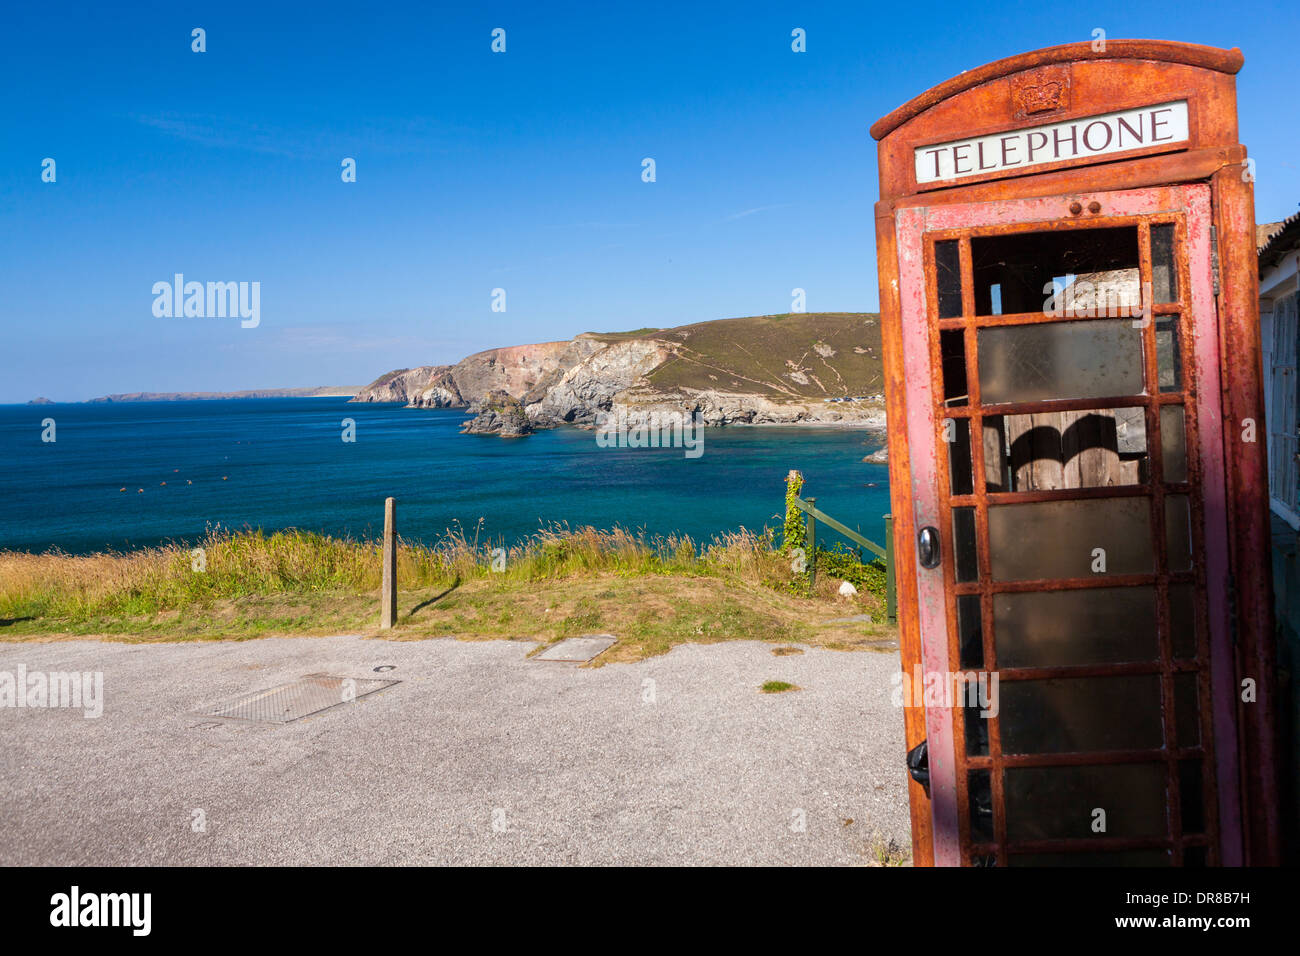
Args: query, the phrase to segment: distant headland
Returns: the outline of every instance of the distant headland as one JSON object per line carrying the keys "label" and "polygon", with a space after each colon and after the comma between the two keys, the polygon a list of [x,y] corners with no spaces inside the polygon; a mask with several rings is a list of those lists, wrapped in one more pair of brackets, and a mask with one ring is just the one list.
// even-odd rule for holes
{"label": "distant headland", "polygon": [[464,409],[476,418],[464,427],[470,433],[516,436],[541,428],[567,424],[590,427],[609,414],[634,425],[669,413],[687,417],[706,425],[759,424],[839,425],[883,432],[885,423],[879,316],[871,313],[793,313],[715,320],[662,329],[647,328],[618,333],[582,333],[571,340],[498,348],[476,353],[454,364],[392,370],[357,392],[352,401],[400,403],[410,407]]}
{"label": "distant headland", "polygon": [[[361,387],[343,386],[317,386],[319,387],[273,388],[226,392],[140,392],[115,394],[94,398],[86,402],[91,404],[106,403],[181,401],[320,397],[353,397],[361,391]],[[37,399],[28,404],[50,404],[48,399]]]}

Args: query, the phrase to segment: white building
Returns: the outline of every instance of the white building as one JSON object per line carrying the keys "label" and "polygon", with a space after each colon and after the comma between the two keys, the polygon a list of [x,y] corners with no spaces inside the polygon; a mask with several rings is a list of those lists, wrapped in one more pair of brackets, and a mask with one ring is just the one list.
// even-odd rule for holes
{"label": "white building", "polygon": [[1273,512],[1293,529],[1300,529],[1300,509],[1297,500],[1300,483],[1297,459],[1297,398],[1300,391],[1297,373],[1297,317],[1300,294],[1297,281],[1300,270],[1300,213],[1284,221],[1257,226],[1257,243],[1259,247],[1261,337],[1263,352],[1269,470],[1270,498]]}

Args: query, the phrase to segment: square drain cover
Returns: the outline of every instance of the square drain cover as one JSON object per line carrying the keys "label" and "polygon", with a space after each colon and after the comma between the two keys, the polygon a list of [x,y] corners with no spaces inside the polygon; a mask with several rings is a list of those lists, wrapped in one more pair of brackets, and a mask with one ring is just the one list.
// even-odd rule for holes
{"label": "square drain cover", "polygon": [[587,635],[582,637],[566,639],[548,648],[533,658],[534,660],[560,662],[588,662],[613,645],[617,639],[611,635]]}
{"label": "square drain cover", "polygon": [[299,680],[273,688],[241,696],[233,700],[195,712],[199,715],[276,723],[287,723],[370,694],[400,682],[395,680],[341,678],[324,675],[310,675]]}

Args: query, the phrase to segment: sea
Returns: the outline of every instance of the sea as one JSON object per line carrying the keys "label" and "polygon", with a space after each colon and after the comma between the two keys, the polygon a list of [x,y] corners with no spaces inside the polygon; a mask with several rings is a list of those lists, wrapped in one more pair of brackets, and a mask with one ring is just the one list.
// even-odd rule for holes
{"label": "sea", "polygon": [[[880,435],[836,427],[770,426],[705,428],[702,455],[689,458],[682,448],[600,448],[594,431],[563,426],[515,439],[460,434],[464,411],[412,409],[390,404],[350,404],[345,397],[94,404],[0,405],[0,550],[81,554],[195,541],[211,529],[303,529],[352,538],[376,538],[382,533],[384,498],[396,498],[398,534],[433,546],[451,531],[493,546],[515,543],[552,524],[626,529],[649,536],[690,535],[698,544],[735,529],[780,528],[787,472],[797,468],[805,477],[804,497],[816,496],[818,508],[879,543],[889,505],[887,467],[861,461],[883,443]],[[825,529],[818,542],[838,537]]]}

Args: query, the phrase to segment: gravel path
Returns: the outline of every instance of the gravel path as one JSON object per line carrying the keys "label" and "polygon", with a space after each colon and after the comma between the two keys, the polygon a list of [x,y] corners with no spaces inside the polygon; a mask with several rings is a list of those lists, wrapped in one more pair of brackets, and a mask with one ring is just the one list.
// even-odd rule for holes
{"label": "gravel path", "polygon": [[[88,641],[0,644],[0,671],[103,671],[104,711],[97,720],[68,709],[0,708],[0,864],[120,865],[125,864],[863,864],[873,837],[909,845],[901,713],[888,702],[897,654],[817,651],[778,657],[759,642],[683,646],[660,658],[593,668],[528,661],[533,642],[388,641],[344,637],[137,645]],[[193,710],[312,674],[401,680],[395,686],[287,725],[270,725],[195,717]],[[799,691],[767,696],[756,689],[770,678],[797,683]]]}

